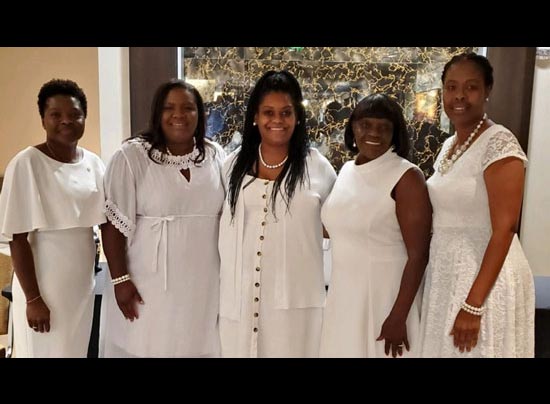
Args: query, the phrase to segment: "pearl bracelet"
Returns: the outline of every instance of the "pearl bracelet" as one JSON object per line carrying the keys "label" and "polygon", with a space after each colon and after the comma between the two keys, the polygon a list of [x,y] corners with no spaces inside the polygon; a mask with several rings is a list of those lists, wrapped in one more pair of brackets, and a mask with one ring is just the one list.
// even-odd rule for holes
{"label": "pearl bracelet", "polygon": [[126,274],[119,277],[112,279],[111,282],[114,285],[116,285],[127,281],[131,279],[129,274]]}
{"label": "pearl bracelet", "polygon": [[477,307],[470,305],[464,301],[461,305],[461,309],[473,315],[480,316],[484,314],[485,308],[483,307]]}

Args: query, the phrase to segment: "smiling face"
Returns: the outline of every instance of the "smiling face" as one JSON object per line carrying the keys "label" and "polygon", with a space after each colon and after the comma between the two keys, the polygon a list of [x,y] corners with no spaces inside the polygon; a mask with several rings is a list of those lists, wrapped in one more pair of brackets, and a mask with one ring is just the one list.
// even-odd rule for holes
{"label": "smiling face", "polygon": [[261,137],[263,143],[273,146],[277,146],[288,145],[293,134],[297,122],[295,110],[291,98],[289,94],[282,92],[269,92],[263,98],[260,103],[256,114],[254,120],[258,127]]}
{"label": "smiling face", "polygon": [[85,127],[85,117],[79,100],[75,97],[64,95],[55,95],[47,99],[45,104],[44,115],[42,119],[42,125],[46,132],[47,140],[68,145],[75,144],[83,135]]}
{"label": "smiling face", "polygon": [[173,88],[168,94],[165,100],[163,108],[161,123],[162,130],[165,136],[167,144],[188,144],[192,142],[198,123],[198,111],[196,101],[194,95],[185,89],[181,88]]}
{"label": "smiling face", "polygon": [[370,161],[379,157],[387,151],[392,145],[393,129],[393,124],[389,119],[383,118],[364,117],[352,122],[352,128],[356,145],[359,151],[358,162],[363,161]]}
{"label": "smiling face", "polygon": [[483,72],[475,62],[468,60],[462,60],[450,66],[446,72],[443,84],[443,104],[445,112],[455,127],[471,126],[479,122],[484,113],[486,99],[489,95],[490,89],[485,82]]}

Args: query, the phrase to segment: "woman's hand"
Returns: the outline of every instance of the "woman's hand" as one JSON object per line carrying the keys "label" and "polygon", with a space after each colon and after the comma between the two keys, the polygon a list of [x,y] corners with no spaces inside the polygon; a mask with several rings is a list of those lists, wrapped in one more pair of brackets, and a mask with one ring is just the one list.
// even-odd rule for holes
{"label": "woman's hand", "polygon": [[50,310],[41,297],[40,297],[27,304],[26,309],[26,314],[29,327],[33,329],[36,332],[50,332]]}
{"label": "woman's hand", "polygon": [[454,339],[454,346],[458,348],[461,353],[465,351],[470,352],[477,344],[480,327],[481,316],[471,314],[461,309],[458,313],[454,323],[453,328],[450,334]]}
{"label": "woman's hand", "polygon": [[398,316],[390,314],[383,323],[380,335],[377,339],[377,341],[385,340],[385,354],[389,356],[391,350],[392,357],[403,356],[403,346],[408,352],[410,348],[407,336],[406,320]]}
{"label": "woman's hand", "polygon": [[116,300],[119,307],[125,318],[131,321],[139,318],[136,303],[143,304],[144,303],[137,289],[132,281],[130,280],[123,282],[115,285],[114,288]]}

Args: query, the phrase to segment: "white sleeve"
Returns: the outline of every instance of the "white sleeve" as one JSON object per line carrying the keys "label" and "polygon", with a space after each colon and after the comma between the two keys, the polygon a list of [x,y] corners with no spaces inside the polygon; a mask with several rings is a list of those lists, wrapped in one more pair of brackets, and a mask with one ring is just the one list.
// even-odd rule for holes
{"label": "white sleeve", "polygon": [[13,238],[13,234],[25,233],[42,228],[47,227],[48,223],[40,198],[40,187],[36,180],[30,160],[25,156],[17,155],[7,166],[0,196],[0,234],[10,242]]}
{"label": "white sleeve", "polygon": [[523,161],[525,166],[527,162],[527,158],[520,145],[516,137],[510,131],[498,131],[492,135],[488,142],[487,148],[484,157],[483,155],[482,166],[484,171],[488,166],[497,161],[509,157],[515,157]]}
{"label": "white sleeve", "polygon": [[106,169],[104,180],[106,202],[105,203],[105,212],[108,220],[130,241],[136,226],[136,183],[135,178],[127,158],[123,150],[118,150],[113,156]]}
{"label": "white sleeve", "polygon": [[319,172],[322,177],[320,194],[321,198],[321,204],[323,203],[330,193],[335,182],[337,177],[337,175],[332,165],[325,156],[319,153]]}
{"label": "white sleeve", "polygon": [[236,150],[232,152],[225,158],[222,169],[222,178],[225,190],[227,191],[229,189],[229,185],[232,169],[233,171],[233,166],[237,158],[240,147],[236,149]]}

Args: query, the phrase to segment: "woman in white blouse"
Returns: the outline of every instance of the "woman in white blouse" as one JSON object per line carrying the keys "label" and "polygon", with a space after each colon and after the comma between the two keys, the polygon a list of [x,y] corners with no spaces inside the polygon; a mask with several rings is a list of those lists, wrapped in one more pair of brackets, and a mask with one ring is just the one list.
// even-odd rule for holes
{"label": "woman in white blouse", "polygon": [[269,71],[260,78],[250,96],[245,119],[242,146],[229,156],[224,165],[224,179],[227,183],[228,194],[220,223],[219,251],[221,260],[220,329],[223,357],[318,357],[322,316],[325,297],[322,242],[323,230],[320,218],[321,205],[332,188],[336,175],[330,163],[315,149],[309,148],[300,86],[294,76],[286,71]]}
{"label": "woman in white blouse", "polygon": [[103,183],[104,165],[98,156],[77,146],[84,133],[87,111],[87,99],[82,89],[74,81],[54,79],[44,84],[38,93],[38,107],[46,137],[45,142],[19,152],[8,164],[0,198],[0,230],[2,235],[10,240],[11,255],[15,273],[13,284],[14,351],[16,357],[86,357],[92,324],[94,296],[94,270],[95,248],[92,226],[105,222]]}
{"label": "woman in white blouse", "polygon": [[219,295],[219,257],[217,247],[219,217],[225,194],[220,174],[224,153],[220,146],[205,139],[205,113],[202,98],[194,87],[180,80],[173,80],[161,85],[157,90],[152,103],[152,113],[148,129],[125,143],[109,163],[105,177],[107,223],[102,226],[103,241],[111,278],[104,295],[100,331],[100,357],[214,357],[219,355],[219,337],[217,320]]}

